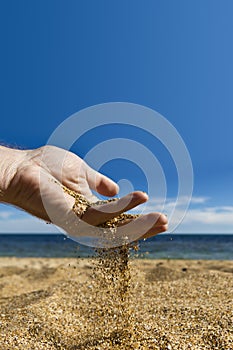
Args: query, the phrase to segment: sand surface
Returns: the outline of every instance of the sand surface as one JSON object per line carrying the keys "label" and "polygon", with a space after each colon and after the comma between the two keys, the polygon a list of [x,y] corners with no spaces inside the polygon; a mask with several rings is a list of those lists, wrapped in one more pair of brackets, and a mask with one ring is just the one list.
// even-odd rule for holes
{"label": "sand surface", "polygon": [[[71,259],[24,258],[0,258],[0,350],[31,349],[65,349],[69,350],[82,349],[86,350],[91,349],[128,349],[124,342],[117,342],[112,334],[108,334],[108,316],[101,311],[101,305],[111,303],[106,293],[98,290],[92,276],[92,268],[93,264],[92,260]],[[131,303],[135,333],[132,349],[193,349],[216,349],[229,350],[233,348],[233,261],[156,260],[132,260]]]}

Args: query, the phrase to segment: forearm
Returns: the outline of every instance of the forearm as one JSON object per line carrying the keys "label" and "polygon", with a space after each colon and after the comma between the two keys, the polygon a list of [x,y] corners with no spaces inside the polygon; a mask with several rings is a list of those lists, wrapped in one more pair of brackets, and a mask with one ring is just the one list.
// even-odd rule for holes
{"label": "forearm", "polygon": [[5,201],[5,194],[9,185],[16,173],[18,168],[18,166],[22,161],[25,155],[25,151],[13,149],[4,146],[0,146],[0,201]]}

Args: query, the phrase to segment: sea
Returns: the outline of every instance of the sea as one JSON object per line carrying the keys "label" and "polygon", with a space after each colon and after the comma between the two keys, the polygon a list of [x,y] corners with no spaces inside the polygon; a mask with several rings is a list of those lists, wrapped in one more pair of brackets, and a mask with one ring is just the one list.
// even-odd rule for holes
{"label": "sea", "polygon": [[[216,260],[233,260],[233,234],[166,234],[158,235],[145,241],[139,241],[140,250],[134,255],[139,258],[154,259],[193,259]],[[57,258],[62,257],[87,258],[95,255],[95,251],[93,248],[79,244],[61,234],[23,234],[0,234],[0,257],[50,257]]]}

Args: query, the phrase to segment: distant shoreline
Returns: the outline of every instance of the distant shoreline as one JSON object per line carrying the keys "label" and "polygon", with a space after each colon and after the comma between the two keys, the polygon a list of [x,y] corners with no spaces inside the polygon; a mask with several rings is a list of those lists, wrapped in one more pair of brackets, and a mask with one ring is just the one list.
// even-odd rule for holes
{"label": "distant shoreline", "polygon": [[[151,259],[185,259],[196,260],[233,260],[233,234],[161,234],[145,241],[140,241],[140,250],[135,257]],[[68,257],[73,258],[79,257],[84,258],[89,257],[94,255],[94,249],[85,245],[73,241],[62,234],[34,234],[25,233],[21,234],[0,234],[0,257],[8,256],[23,257],[47,257],[64,258]]]}

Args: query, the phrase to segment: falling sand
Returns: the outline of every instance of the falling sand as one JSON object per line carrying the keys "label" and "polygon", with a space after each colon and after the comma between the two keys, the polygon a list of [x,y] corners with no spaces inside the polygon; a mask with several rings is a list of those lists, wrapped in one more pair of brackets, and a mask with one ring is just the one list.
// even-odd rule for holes
{"label": "falling sand", "polygon": [[[92,339],[98,339],[101,333],[102,337],[95,343],[103,349],[108,348],[135,349],[135,341],[138,345],[138,338],[136,335],[136,329],[133,312],[131,285],[132,272],[129,260],[131,249],[137,250],[137,243],[125,243],[128,237],[123,237],[123,244],[110,248],[99,248],[95,250],[97,256],[93,261],[92,290],[95,296],[95,300],[98,300],[98,306],[90,309],[89,319],[93,324],[98,326],[93,329]],[[103,244],[107,236],[111,243],[111,236],[116,240],[117,230],[117,226],[126,222],[130,219],[135,219],[140,215],[135,215],[123,213],[98,226],[106,229],[102,236]],[[75,199],[75,203],[73,209],[75,213],[82,217],[86,210],[91,206],[98,206],[118,199],[105,200],[101,200],[94,203],[89,203],[83,196],[65,188]]]}

